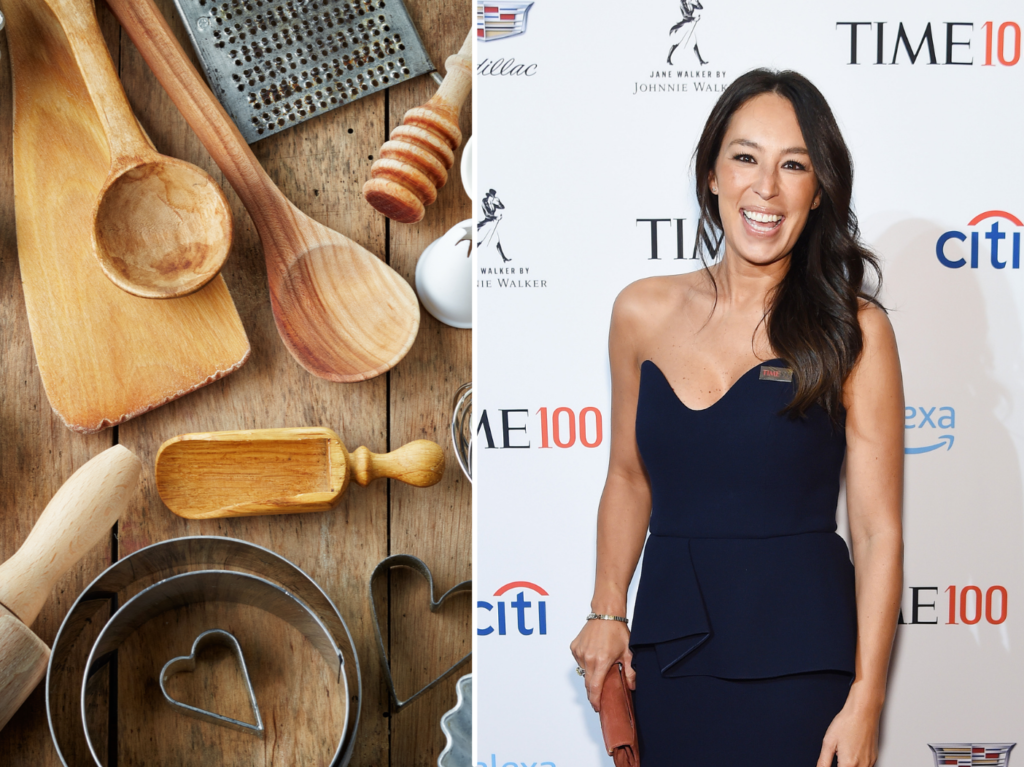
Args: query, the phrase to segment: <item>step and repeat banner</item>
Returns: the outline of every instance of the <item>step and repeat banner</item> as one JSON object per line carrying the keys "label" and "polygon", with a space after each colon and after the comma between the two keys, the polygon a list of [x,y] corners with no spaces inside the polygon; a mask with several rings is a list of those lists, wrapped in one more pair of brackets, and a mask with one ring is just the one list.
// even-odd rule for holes
{"label": "step and repeat banner", "polygon": [[[478,302],[477,442],[478,476],[477,642],[478,714],[474,764],[480,767],[568,767],[610,764],[568,647],[587,615],[593,586],[596,511],[607,468],[610,420],[607,336],[611,306],[620,289],[636,279],[698,269],[692,254],[697,211],[690,162],[704,120],[721,92],[740,73],[760,66],[801,71],[821,89],[834,111],[855,159],[855,206],[865,239],[884,261],[883,294],[899,342],[906,393],[905,585],[882,730],[880,767],[1024,764],[1024,755],[1011,749],[1024,739],[1024,471],[1024,271],[1021,260],[1024,208],[1024,64],[1021,60],[1024,7],[1016,0],[923,3],[907,0],[813,3],[792,0],[649,0],[577,3],[537,0],[477,6]],[[695,471],[716,457],[691,444],[682,471]],[[849,536],[842,506],[839,529]]]}

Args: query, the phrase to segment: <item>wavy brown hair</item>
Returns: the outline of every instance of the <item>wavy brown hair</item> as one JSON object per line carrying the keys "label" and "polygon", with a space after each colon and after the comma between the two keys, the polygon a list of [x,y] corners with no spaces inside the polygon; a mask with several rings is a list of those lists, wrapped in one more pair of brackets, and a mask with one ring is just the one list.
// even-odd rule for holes
{"label": "wavy brown hair", "polygon": [[[697,198],[700,211],[695,252],[706,266],[719,255],[724,239],[717,197],[710,192],[710,181],[733,113],[753,97],[770,92],[787,99],[793,107],[821,190],[821,204],[810,212],[804,229],[792,251],[787,273],[767,297],[763,319],[771,346],[795,371],[796,393],[784,411],[795,417],[804,415],[813,404],[820,404],[837,424],[843,420],[842,387],[864,348],[858,313],[862,299],[881,307],[876,297],[882,278],[877,258],[860,240],[858,222],[851,208],[853,169],[851,157],[832,112],[821,92],[807,79],[796,72],[755,69],[737,78],[722,94],[708,118],[694,156]],[[865,278],[869,271],[874,277],[874,287],[865,286]],[[717,285],[711,272],[706,272],[714,285],[717,301]]]}

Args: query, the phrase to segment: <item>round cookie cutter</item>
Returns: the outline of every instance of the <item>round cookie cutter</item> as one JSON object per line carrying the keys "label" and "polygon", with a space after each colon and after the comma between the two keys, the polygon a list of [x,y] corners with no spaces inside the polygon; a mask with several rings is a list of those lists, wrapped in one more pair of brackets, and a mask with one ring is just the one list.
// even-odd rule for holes
{"label": "round cookie cutter", "polygon": [[[170,540],[148,546],[116,562],[93,581],[72,605],[54,640],[46,678],[46,705],[51,735],[62,764],[69,767],[101,763],[86,730],[87,681],[102,667],[118,644],[146,620],[168,609],[201,601],[223,601],[253,604],[283,618],[308,637],[322,656],[338,670],[338,681],[349,695],[346,719],[331,766],[346,767],[352,756],[362,701],[361,672],[351,635],[339,612],[320,587],[301,569],[268,549],[232,538],[197,536]],[[175,570],[191,567],[215,568],[180,573],[147,586],[118,610],[117,595],[124,590]],[[81,694],[69,696],[61,690],[82,669],[85,673]],[[71,722],[82,722],[83,728],[75,727]]]}

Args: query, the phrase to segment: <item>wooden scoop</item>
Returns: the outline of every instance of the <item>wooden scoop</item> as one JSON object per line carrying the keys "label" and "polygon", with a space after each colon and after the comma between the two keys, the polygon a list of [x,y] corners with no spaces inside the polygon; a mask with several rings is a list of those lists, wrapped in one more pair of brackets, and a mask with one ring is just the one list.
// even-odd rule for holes
{"label": "wooden scoop", "polygon": [[351,382],[369,379],[386,371],[402,360],[415,339],[419,325],[419,303],[410,285],[380,259],[356,243],[303,214],[281,192],[267,176],[233,122],[200,77],[151,0],[108,0],[108,4],[140,51],[144,59],[232,185],[255,224],[264,249],[273,314],[280,335],[290,353],[310,373],[332,381]]}
{"label": "wooden scoop", "polygon": [[396,479],[417,487],[429,487],[442,479],[445,464],[443,451],[436,443],[426,440],[415,440],[387,454],[378,455],[361,446],[350,455],[336,433],[328,428],[311,427],[184,434],[164,442],[156,456],[156,485],[163,502],[177,515],[191,519],[266,515],[328,510],[335,505],[353,477],[361,487],[380,477]]}
{"label": "wooden scoop", "polygon": [[109,532],[126,507],[135,489],[142,467],[141,461],[123,446],[114,446],[90,460],[71,476],[51,499],[23,545],[0,569],[0,729],[4,726],[44,676],[50,652],[49,648],[29,629],[60,577]]}
{"label": "wooden scoop", "polygon": [[474,36],[472,29],[458,53],[449,57],[445,62],[446,74],[436,94],[424,104],[406,112],[402,124],[394,129],[371,167],[371,179],[363,185],[363,197],[377,210],[393,220],[403,223],[416,223],[423,218],[426,206],[436,201],[437,190],[447,182],[447,172],[454,163],[454,152],[461,145],[462,135],[458,125],[461,108],[472,87],[472,41]]}
{"label": "wooden scoop", "polygon": [[232,219],[227,200],[217,183],[203,170],[187,162],[159,154],[151,146],[134,117],[103,40],[91,0],[46,0],[65,32],[102,123],[110,147],[111,167],[94,209],[94,251],[106,275],[123,290],[144,298],[171,298],[195,292],[216,276],[228,255],[232,238]]}

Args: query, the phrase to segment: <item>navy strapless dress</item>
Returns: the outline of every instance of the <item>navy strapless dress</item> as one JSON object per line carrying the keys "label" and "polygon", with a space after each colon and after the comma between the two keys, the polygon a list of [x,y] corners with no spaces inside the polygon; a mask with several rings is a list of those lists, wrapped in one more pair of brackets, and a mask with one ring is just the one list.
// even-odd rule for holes
{"label": "navy strapless dress", "polygon": [[768,767],[814,767],[826,728],[845,701],[855,669],[856,623],[854,575],[847,546],[836,532],[836,511],[846,436],[819,405],[797,420],[779,412],[792,400],[795,384],[779,379],[783,360],[770,360],[749,370],[717,402],[703,410],[691,410],[678,397],[659,368],[649,360],[642,365],[635,435],[652,487],[652,512],[630,636],[637,676],[635,703],[643,767],[723,764]]}

